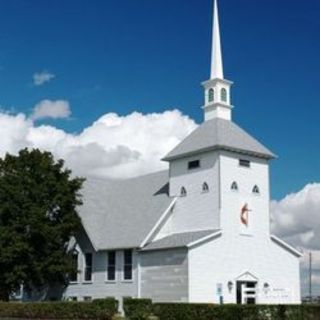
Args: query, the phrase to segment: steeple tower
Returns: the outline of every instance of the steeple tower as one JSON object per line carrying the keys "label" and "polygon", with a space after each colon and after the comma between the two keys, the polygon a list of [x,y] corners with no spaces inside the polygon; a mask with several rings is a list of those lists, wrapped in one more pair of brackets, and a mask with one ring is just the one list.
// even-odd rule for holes
{"label": "steeple tower", "polygon": [[205,95],[204,116],[205,121],[210,120],[216,118],[220,118],[228,120],[231,120],[231,110],[232,108],[230,96],[230,91],[232,82],[225,79],[224,80],[223,63],[221,45],[220,32],[218,8],[217,0],[214,0],[213,24],[212,35],[212,46],[211,69],[211,75],[210,80],[206,81],[202,83],[205,91]]}

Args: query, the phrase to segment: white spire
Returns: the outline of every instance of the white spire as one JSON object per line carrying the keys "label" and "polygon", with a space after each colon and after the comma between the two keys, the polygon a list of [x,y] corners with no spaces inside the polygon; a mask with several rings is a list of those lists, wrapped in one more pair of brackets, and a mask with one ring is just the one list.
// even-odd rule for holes
{"label": "white spire", "polygon": [[222,79],[224,78],[223,69],[223,65],[221,49],[220,31],[218,9],[217,0],[214,0],[214,16],[213,21],[212,42],[212,50],[211,71],[211,79],[213,79],[217,78]]}

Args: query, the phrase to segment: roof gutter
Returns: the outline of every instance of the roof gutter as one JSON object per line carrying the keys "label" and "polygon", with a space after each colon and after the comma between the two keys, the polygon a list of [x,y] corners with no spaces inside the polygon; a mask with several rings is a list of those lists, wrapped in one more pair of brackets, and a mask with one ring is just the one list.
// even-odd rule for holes
{"label": "roof gutter", "polygon": [[183,153],[179,155],[173,156],[168,155],[160,160],[165,161],[169,161],[193,155],[199,153],[213,151],[218,150],[222,150],[240,153],[264,159],[269,160],[277,158],[277,155],[274,154],[270,152],[269,154],[265,153],[261,153],[248,150],[234,148],[225,146],[217,145],[216,146],[204,148],[196,150],[194,150],[190,152]]}
{"label": "roof gutter", "polygon": [[192,242],[187,245],[187,248],[192,248],[198,245],[203,243],[204,242],[211,240],[218,237],[222,235],[222,231],[220,230],[218,231],[213,233],[197,240]]}
{"label": "roof gutter", "polygon": [[295,255],[299,257],[302,257],[303,255],[304,254],[297,250],[295,248],[288,244],[287,243],[276,236],[274,235],[272,235],[270,236],[272,240],[281,246],[285,248],[289,251]]}

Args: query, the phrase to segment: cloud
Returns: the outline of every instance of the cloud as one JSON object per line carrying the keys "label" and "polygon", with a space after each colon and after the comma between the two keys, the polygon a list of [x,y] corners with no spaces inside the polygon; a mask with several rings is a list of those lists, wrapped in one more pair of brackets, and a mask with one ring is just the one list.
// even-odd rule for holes
{"label": "cloud", "polygon": [[40,72],[34,73],[33,78],[33,84],[36,86],[40,86],[46,83],[51,81],[51,80],[55,78],[55,75],[47,71],[44,71]]}
{"label": "cloud", "polygon": [[300,191],[288,195],[280,201],[271,201],[272,232],[281,237],[288,242],[298,248],[303,252],[303,256],[301,260],[302,288],[303,294],[308,294],[308,288],[309,252],[312,252],[312,262],[313,276],[312,280],[314,292],[320,294],[320,183],[313,183],[307,185]]}
{"label": "cloud", "polygon": [[320,250],[320,183],[307,184],[303,189],[296,193],[290,194],[280,201],[271,201],[272,225],[273,230],[276,234],[289,239],[296,245],[302,247]]}
{"label": "cloud", "polygon": [[49,125],[37,125],[34,120],[48,117],[52,118],[65,117],[70,114],[69,104],[65,101],[55,101],[43,100],[35,108],[32,116],[28,118],[25,114],[12,115],[0,112],[0,135],[4,138],[0,139],[0,157],[7,152],[16,154],[22,147],[37,148],[50,151],[57,157],[65,159],[67,165],[75,174],[85,176],[100,176],[116,178],[126,178],[167,168],[167,163],[159,161],[165,155],[197,126],[194,121],[177,110],[168,111],[161,113],[143,114],[135,112],[125,116],[120,116],[114,113],[105,114],[78,134],[70,134],[65,131]]}
{"label": "cloud", "polygon": [[70,106],[68,101],[62,100],[58,100],[54,101],[50,100],[41,100],[34,108],[31,117],[32,120],[36,120],[48,118],[57,119],[68,118],[71,114]]}

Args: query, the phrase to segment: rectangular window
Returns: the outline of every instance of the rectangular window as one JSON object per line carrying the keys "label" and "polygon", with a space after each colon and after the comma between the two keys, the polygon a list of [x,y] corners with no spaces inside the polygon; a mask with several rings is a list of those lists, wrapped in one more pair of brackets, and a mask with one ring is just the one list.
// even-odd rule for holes
{"label": "rectangular window", "polygon": [[196,160],[188,162],[188,169],[190,170],[195,169],[200,167],[200,160]]}
{"label": "rectangular window", "polygon": [[78,280],[78,251],[77,253],[76,251],[72,253],[72,264],[73,270],[70,274],[70,282],[77,282]]}
{"label": "rectangular window", "polygon": [[132,280],[132,250],[124,250],[124,272],[123,279],[126,280]]}
{"label": "rectangular window", "polygon": [[250,161],[248,160],[241,159],[240,158],[239,163],[240,166],[250,168]]}
{"label": "rectangular window", "polygon": [[92,301],[92,297],[90,296],[84,296],[83,299],[84,301],[88,302]]}
{"label": "rectangular window", "polygon": [[68,299],[68,301],[73,301],[74,302],[78,301],[78,298],[75,296],[70,296]]}
{"label": "rectangular window", "polygon": [[108,252],[107,273],[107,280],[110,281],[114,281],[116,278],[116,251],[110,251]]}
{"label": "rectangular window", "polygon": [[88,281],[88,282],[92,281],[92,259],[92,253],[86,253],[85,256],[85,264],[84,277],[84,281]]}

